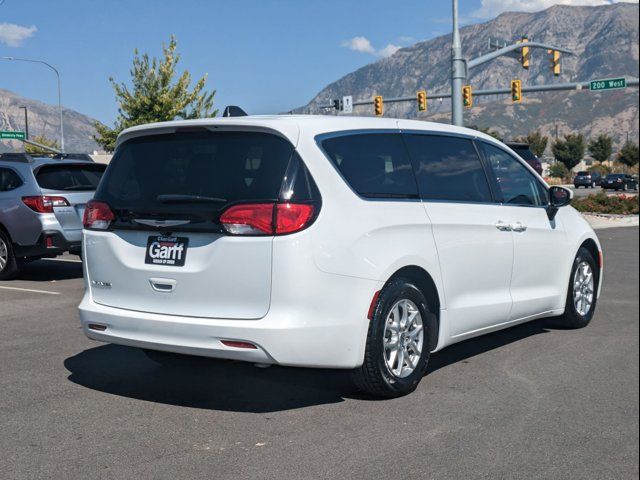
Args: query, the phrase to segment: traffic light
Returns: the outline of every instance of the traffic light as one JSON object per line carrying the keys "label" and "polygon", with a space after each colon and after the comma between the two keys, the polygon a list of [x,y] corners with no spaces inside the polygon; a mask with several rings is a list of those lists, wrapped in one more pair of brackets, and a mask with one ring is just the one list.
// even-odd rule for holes
{"label": "traffic light", "polygon": [[417,96],[418,110],[422,112],[427,111],[427,98],[426,91],[422,90],[417,92]]}
{"label": "traffic light", "polygon": [[381,96],[375,96],[374,99],[374,111],[376,116],[382,116],[383,114],[383,97]]}
{"label": "traffic light", "polygon": [[471,108],[473,104],[472,90],[472,86],[466,85],[468,86],[464,86],[462,91],[463,95],[463,103],[464,107],[469,108]]}
{"label": "traffic light", "polygon": [[521,80],[512,80],[511,83],[511,87],[512,101],[516,103],[520,103],[522,100],[522,84]]}
{"label": "traffic light", "polygon": [[552,69],[554,76],[559,76],[561,72],[560,56],[560,52],[556,50],[548,50],[549,55],[550,53],[550,58]]}
{"label": "traffic light", "polygon": [[[530,47],[526,46],[523,45],[523,46],[521,50],[521,63],[523,68],[525,69],[529,69],[530,61]],[[527,36],[522,36],[520,43],[526,44],[529,40]]]}

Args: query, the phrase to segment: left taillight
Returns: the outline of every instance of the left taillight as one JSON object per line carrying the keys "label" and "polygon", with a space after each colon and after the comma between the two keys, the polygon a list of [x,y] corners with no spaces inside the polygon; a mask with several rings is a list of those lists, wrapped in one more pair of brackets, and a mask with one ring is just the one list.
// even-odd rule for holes
{"label": "left taillight", "polygon": [[220,217],[220,222],[227,232],[234,235],[278,235],[294,233],[308,227],[313,219],[314,211],[314,206],[310,204],[292,203],[287,202],[283,203],[263,203],[235,205],[226,210]]}
{"label": "left taillight", "polygon": [[87,203],[84,213],[83,222],[84,229],[103,230],[108,229],[111,223],[115,218],[114,214],[107,203],[99,201],[92,200]]}
{"label": "left taillight", "polygon": [[26,196],[21,198],[24,204],[37,213],[54,213],[54,207],[63,207],[70,206],[66,198],[57,196],[44,196]]}

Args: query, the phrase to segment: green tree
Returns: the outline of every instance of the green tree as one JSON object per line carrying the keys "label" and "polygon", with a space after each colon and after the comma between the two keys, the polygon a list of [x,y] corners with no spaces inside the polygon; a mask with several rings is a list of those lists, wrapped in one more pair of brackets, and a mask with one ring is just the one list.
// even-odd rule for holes
{"label": "green tree", "polygon": [[213,108],[215,90],[209,93],[205,92],[206,75],[200,78],[191,89],[191,74],[186,70],[178,76],[176,68],[181,56],[176,52],[177,42],[172,35],[168,46],[163,44],[163,58],[150,58],[147,53],[140,55],[137,48],[134,52],[133,65],[131,71],[131,85],[116,83],[113,77],[109,79],[114,89],[119,108],[113,129],[96,121],[95,127],[97,132],[94,138],[106,151],[113,151],[117,135],[124,129],[140,124],[178,119],[190,119],[216,116],[218,111]]}
{"label": "green tree", "polygon": [[617,161],[629,167],[633,167],[639,163],[639,149],[638,144],[628,141],[623,146],[617,155]]}
{"label": "green tree", "polygon": [[610,157],[612,153],[612,148],[613,140],[610,136],[605,134],[601,134],[595,139],[589,142],[588,146],[588,150],[590,154],[593,159],[600,163],[607,161]]}
{"label": "green tree", "polygon": [[583,134],[568,134],[564,136],[564,140],[559,139],[553,143],[552,148],[553,155],[557,161],[563,163],[569,171],[571,170],[580,163],[584,156],[586,148]]}
{"label": "green tree", "polygon": [[527,143],[530,149],[538,158],[542,157],[545,151],[548,144],[548,137],[541,134],[540,130],[531,131],[527,136],[517,139],[518,142]]}
{"label": "green tree", "polygon": [[569,172],[566,166],[562,163],[558,162],[553,164],[549,168],[549,176],[555,178],[564,179],[569,176]]}
{"label": "green tree", "polygon": [[[28,139],[36,143],[46,146],[51,147],[57,150],[60,150],[60,146],[57,141],[49,139],[49,138],[43,135],[37,135]],[[44,149],[24,142],[24,151],[29,154],[48,154],[52,153],[50,150]]]}

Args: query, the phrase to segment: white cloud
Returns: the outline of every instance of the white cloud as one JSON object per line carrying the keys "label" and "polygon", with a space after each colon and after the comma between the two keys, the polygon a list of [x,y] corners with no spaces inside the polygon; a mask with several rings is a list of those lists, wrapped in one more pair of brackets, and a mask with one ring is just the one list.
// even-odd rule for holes
{"label": "white cloud", "polygon": [[401,47],[397,45],[392,44],[388,44],[387,46],[377,51],[375,55],[385,58],[390,56],[397,52]]}
{"label": "white cloud", "polygon": [[629,3],[638,3],[638,0],[482,0],[480,8],[472,13],[472,17],[479,18],[492,18],[506,11],[521,11],[530,12],[543,10],[557,4],[577,6],[592,6],[605,5],[622,2]]}
{"label": "white cloud", "polygon": [[0,42],[10,47],[18,47],[27,39],[33,36],[37,29],[37,27],[33,26],[28,27],[15,24],[5,23],[0,23]]}
{"label": "white cloud", "polygon": [[390,43],[385,47],[379,50],[375,49],[371,43],[366,37],[360,36],[356,36],[349,40],[342,43],[342,46],[351,50],[377,56],[383,58],[392,55],[402,47]]}
{"label": "white cloud", "polygon": [[366,53],[375,54],[375,50],[370,41],[366,37],[358,36],[342,43],[342,46],[351,49],[351,50]]}

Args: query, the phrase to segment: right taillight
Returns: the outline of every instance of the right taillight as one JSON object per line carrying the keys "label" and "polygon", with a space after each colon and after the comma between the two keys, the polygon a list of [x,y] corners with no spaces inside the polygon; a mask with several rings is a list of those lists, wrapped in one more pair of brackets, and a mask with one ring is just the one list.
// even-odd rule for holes
{"label": "right taillight", "polygon": [[220,217],[220,222],[227,232],[236,235],[277,235],[294,233],[307,227],[313,218],[314,206],[310,204],[286,203],[263,203],[235,205],[226,210]]}
{"label": "right taillight", "polygon": [[108,229],[111,223],[115,218],[114,214],[107,203],[99,201],[92,200],[87,203],[84,213],[83,220],[84,229],[103,230]]}

